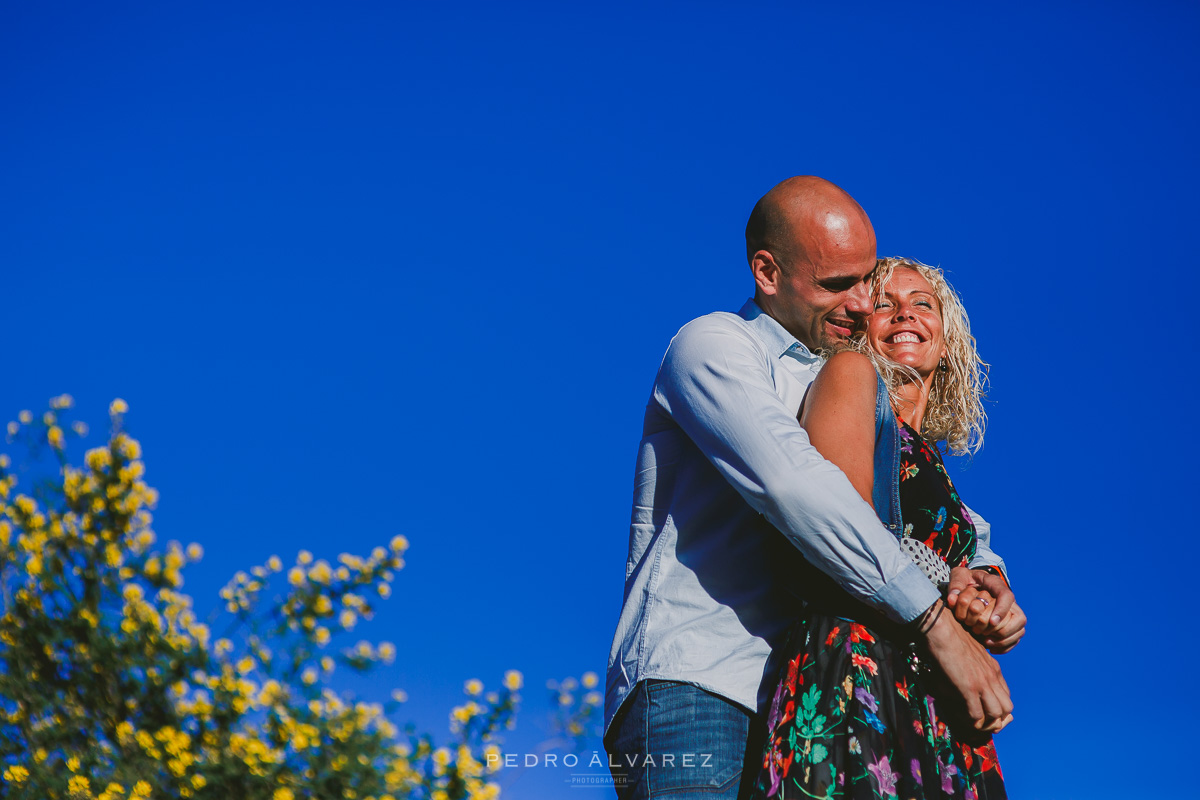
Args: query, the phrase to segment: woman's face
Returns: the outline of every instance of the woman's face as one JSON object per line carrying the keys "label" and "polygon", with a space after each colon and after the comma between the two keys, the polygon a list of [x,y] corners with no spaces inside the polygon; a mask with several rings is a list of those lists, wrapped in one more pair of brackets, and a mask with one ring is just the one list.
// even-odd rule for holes
{"label": "woman's face", "polygon": [[929,282],[915,270],[901,267],[895,270],[867,322],[866,337],[871,348],[896,362],[912,367],[924,378],[933,373],[946,351],[940,305]]}

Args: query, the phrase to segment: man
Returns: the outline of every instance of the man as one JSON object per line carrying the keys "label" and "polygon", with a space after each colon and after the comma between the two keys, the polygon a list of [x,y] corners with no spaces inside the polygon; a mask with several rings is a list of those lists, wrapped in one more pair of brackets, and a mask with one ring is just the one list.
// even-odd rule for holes
{"label": "man", "polygon": [[[687,324],[672,341],[661,365],[646,412],[637,465],[624,600],[608,664],[605,743],[621,799],[702,792],[706,798],[734,798],[752,786],[759,764],[765,724],[754,715],[775,675],[769,652],[796,615],[798,587],[788,581],[800,556],[832,577],[852,595],[899,623],[930,620],[940,595],[838,469],[817,454],[797,420],[798,407],[819,366],[816,350],[846,337],[872,309],[869,284],[876,257],[875,234],[866,213],[845,191],[822,179],[804,175],[780,183],[757,203],[745,231],[756,295],[738,314],[714,313]],[[995,660],[946,612],[923,635],[931,653],[960,692],[978,728],[995,732],[1011,719],[1012,702]],[[953,574],[951,607],[962,617],[981,588],[995,596],[994,616],[1004,619],[1014,600],[1003,578],[981,570],[959,569]],[[972,567],[1003,564],[987,547],[989,527],[979,522],[980,552]],[[1025,625],[1023,616],[990,645],[999,652],[1014,645]]]}

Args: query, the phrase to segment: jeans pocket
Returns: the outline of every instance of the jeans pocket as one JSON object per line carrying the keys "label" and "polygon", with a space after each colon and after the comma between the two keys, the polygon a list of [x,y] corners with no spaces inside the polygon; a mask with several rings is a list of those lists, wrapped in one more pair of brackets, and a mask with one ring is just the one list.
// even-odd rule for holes
{"label": "jeans pocket", "polygon": [[699,794],[713,798],[736,797],[744,761],[750,716],[736,704],[688,684],[652,681],[646,686],[649,719],[645,768],[650,796],[656,798],[669,796],[675,793],[692,795]]}

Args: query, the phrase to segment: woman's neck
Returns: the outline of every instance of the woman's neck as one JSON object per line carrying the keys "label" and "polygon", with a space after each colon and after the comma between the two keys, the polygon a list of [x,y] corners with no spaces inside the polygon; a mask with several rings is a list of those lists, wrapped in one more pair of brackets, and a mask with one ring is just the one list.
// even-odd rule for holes
{"label": "woman's neck", "polygon": [[922,426],[933,379],[932,374],[922,379],[920,383],[905,382],[897,389],[898,405],[897,411],[900,417],[918,432],[922,432]]}

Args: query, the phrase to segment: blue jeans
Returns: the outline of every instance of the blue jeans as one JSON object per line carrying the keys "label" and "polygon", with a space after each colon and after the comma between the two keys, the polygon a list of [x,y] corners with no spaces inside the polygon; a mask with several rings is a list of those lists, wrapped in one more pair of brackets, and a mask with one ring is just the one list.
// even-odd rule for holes
{"label": "blue jeans", "polygon": [[739,705],[689,684],[651,679],[640,682],[625,700],[604,739],[618,800],[648,800],[652,798],[694,798],[706,800],[734,800],[749,793],[757,776],[765,733],[765,721],[746,711]]}

